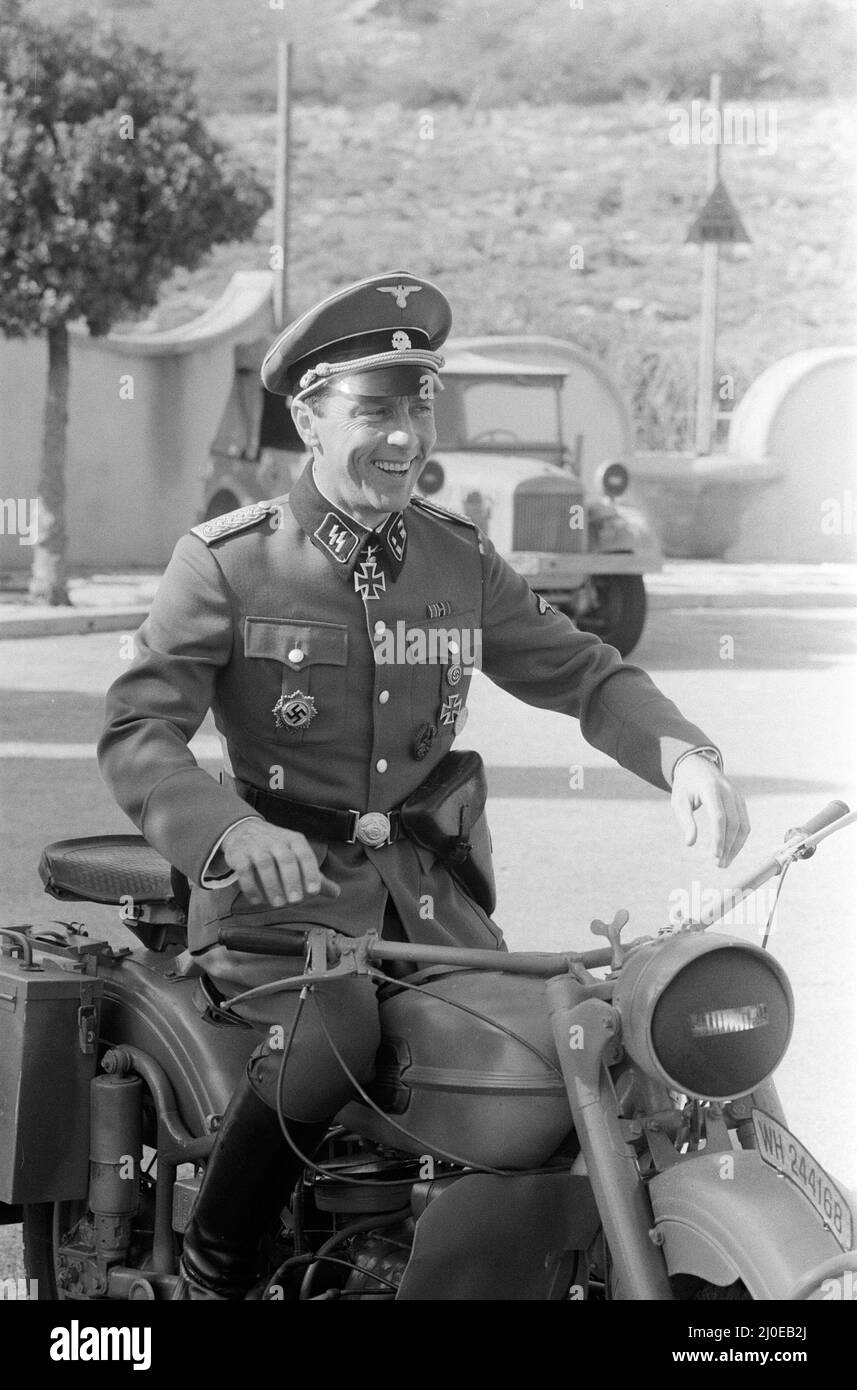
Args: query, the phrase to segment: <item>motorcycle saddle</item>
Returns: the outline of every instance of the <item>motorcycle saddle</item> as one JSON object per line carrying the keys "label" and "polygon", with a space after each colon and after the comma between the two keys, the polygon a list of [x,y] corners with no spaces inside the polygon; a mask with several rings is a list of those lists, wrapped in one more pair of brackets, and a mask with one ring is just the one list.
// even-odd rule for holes
{"label": "motorcycle saddle", "polygon": [[43,850],[38,871],[46,892],[59,899],[119,904],[121,899],[128,898],[141,905],[176,906],[169,863],[148,844],[141,835],[116,835],[63,840],[50,844]]}

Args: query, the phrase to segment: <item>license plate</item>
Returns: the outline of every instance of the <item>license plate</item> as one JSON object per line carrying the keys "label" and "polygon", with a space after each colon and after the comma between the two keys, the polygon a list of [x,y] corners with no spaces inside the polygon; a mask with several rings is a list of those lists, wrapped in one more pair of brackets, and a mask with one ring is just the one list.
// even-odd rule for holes
{"label": "license plate", "polygon": [[764,1112],[753,1109],[752,1120],[759,1154],[763,1161],[792,1182],[804,1195],[816,1211],[823,1223],[831,1232],[844,1252],[853,1249],[853,1223],[851,1209],[844,1196],[809,1152],[784,1126]]}

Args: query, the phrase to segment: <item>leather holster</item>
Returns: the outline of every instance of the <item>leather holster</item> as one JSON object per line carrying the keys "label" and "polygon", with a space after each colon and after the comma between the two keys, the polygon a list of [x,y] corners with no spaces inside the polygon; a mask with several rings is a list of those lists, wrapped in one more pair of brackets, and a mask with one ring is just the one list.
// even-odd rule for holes
{"label": "leather holster", "polygon": [[487,784],[483,761],[478,753],[469,750],[449,752],[410,797],[400,807],[403,828],[406,834],[422,846],[434,852],[468,895],[490,916],[496,905],[496,891],[492,860],[490,834],[484,812],[487,795]]}

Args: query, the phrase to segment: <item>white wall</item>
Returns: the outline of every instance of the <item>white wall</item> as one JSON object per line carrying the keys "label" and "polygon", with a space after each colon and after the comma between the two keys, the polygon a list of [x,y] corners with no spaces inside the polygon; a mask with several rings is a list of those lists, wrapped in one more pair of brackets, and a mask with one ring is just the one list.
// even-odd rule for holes
{"label": "white wall", "polygon": [[782,470],[782,480],[765,489],[746,509],[738,542],[728,551],[727,558],[735,561],[846,562],[857,561],[857,348],[809,350],[786,357],[760,375],[736,408],[730,428],[729,453],[750,459],[768,458]]}

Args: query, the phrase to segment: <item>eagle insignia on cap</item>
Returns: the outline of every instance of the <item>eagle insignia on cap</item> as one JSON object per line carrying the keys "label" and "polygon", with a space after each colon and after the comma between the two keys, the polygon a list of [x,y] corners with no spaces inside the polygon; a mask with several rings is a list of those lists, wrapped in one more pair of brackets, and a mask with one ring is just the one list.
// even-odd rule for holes
{"label": "eagle insignia on cap", "polygon": [[394,286],[385,285],[376,287],[379,292],[396,295],[396,304],[398,308],[403,309],[407,307],[408,296],[412,293],[421,291],[422,286],[418,285],[407,285],[400,283]]}

